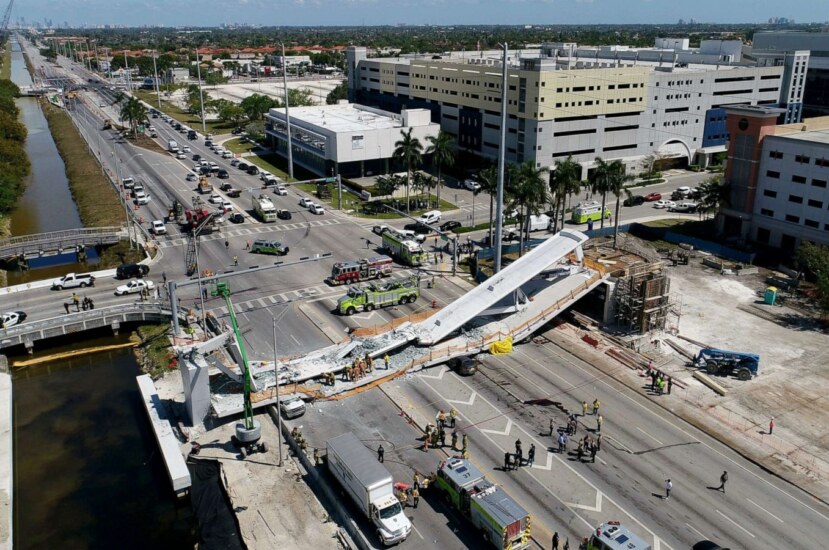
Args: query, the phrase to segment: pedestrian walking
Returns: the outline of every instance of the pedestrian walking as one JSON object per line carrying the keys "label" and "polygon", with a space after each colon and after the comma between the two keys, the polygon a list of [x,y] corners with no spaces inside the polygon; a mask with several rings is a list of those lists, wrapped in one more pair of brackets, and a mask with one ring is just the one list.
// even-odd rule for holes
{"label": "pedestrian walking", "polygon": [[771,435],[772,435],[774,427],[775,427],[775,421],[773,415],[770,420],[769,425],[768,434]]}
{"label": "pedestrian walking", "polygon": [[446,433],[444,428],[441,428],[440,431],[439,436],[441,447],[445,447],[445,445]]}
{"label": "pedestrian walking", "polygon": [[238,266],[238,256],[234,255],[233,258],[234,266]]}
{"label": "pedestrian walking", "polygon": [[516,466],[520,468],[523,458],[523,454],[522,443],[520,438],[515,441],[515,446]]}
{"label": "pedestrian walking", "polygon": [[591,444],[589,448],[590,449],[591,463],[595,463],[595,458],[598,450],[595,444]]}
{"label": "pedestrian walking", "polygon": [[68,314],[70,313],[70,303],[66,302],[63,303],[67,315]]}
{"label": "pedestrian walking", "polygon": [[207,299],[208,297],[208,291],[206,287],[203,287],[202,290],[202,297],[203,299]]}
{"label": "pedestrian walking", "polygon": [[457,430],[453,430],[453,431],[451,435],[451,445],[453,452],[456,448],[457,441],[458,439],[458,435]]}
{"label": "pedestrian walking", "polygon": [[596,440],[595,445],[597,452],[600,451],[601,446],[602,436],[601,434],[598,434]]}
{"label": "pedestrian walking", "polygon": [[165,285],[166,285],[167,281],[167,275],[165,270],[163,273],[162,271],[162,280]]}
{"label": "pedestrian walking", "polygon": [[385,366],[385,370],[389,370],[390,366],[390,358],[388,354],[385,354],[384,359]]}
{"label": "pedestrian walking", "polygon": [[456,424],[457,416],[458,412],[457,411],[453,406],[450,410],[449,417],[452,429],[453,428],[454,429]]}
{"label": "pedestrian walking", "polygon": [[385,452],[383,447],[381,443],[378,447],[377,452],[377,456],[378,462],[383,463],[384,461],[384,452]]}
{"label": "pedestrian walking", "polygon": [[229,241],[227,240],[226,239],[224,245],[225,243],[226,250],[229,249]]}
{"label": "pedestrian walking", "polygon": [[564,544],[563,549],[564,550],[570,550],[569,539],[569,537],[567,537]]}
{"label": "pedestrian walking", "polygon": [[504,457],[504,471],[511,471],[512,469],[512,454],[507,451],[506,450]]}
{"label": "pedestrian walking", "polygon": [[559,436],[558,441],[559,453],[562,454],[565,452],[566,448],[567,437],[565,433],[561,433]]}
{"label": "pedestrian walking", "polygon": [[408,495],[406,491],[402,490],[400,490],[398,494],[398,498],[402,506],[404,507],[407,505],[408,501]]}
{"label": "pedestrian walking", "polygon": [[559,534],[555,531],[552,538],[551,550],[559,550]]}
{"label": "pedestrian walking", "polygon": [[668,499],[670,497],[670,493],[673,487],[671,479],[667,479],[666,481],[665,479],[665,490],[666,494],[664,498],[664,499]]}
{"label": "pedestrian walking", "polygon": [[582,463],[582,458],[584,450],[584,445],[582,441],[579,441],[579,443],[577,449],[577,453],[578,461]]}
{"label": "pedestrian walking", "polygon": [[80,311],[80,300],[79,296],[75,293],[73,291],[72,297],[72,301],[75,307],[76,307],[76,311]]}
{"label": "pedestrian walking", "polygon": [[442,429],[445,425],[446,421],[446,415],[442,409],[441,408],[436,416],[436,423],[438,427],[438,428]]}
{"label": "pedestrian walking", "polygon": [[651,381],[650,388],[653,393],[655,390],[657,375],[657,371],[652,369],[650,372]]}
{"label": "pedestrian walking", "polygon": [[600,413],[597,417],[597,427],[596,431],[600,433],[601,429],[603,422],[603,417]]}
{"label": "pedestrian walking", "polygon": [[593,403],[592,408],[593,406],[593,415],[597,415],[600,407],[600,403],[598,399],[596,398]]}
{"label": "pedestrian walking", "polygon": [[720,485],[717,489],[723,491],[721,492],[725,493],[725,487],[726,483],[728,480],[728,476],[727,471],[723,471],[722,475],[720,477]]}
{"label": "pedestrian walking", "polygon": [[413,503],[413,507],[415,510],[418,506],[420,496],[419,491],[417,487],[414,487],[412,491]]}
{"label": "pedestrian walking", "polygon": [[550,418],[549,423],[549,435],[551,438],[554,432],[555,424],[555,423],[553,418]]}
{"label": "pedestrian walking", "polygon": [[535,455],[536,450],[534,444],[531,444],[531,445],[528,451],[527,465],[529,466],[533,466]]}
{"label": "pedestrian walking", "polygon": [[667,394],[670,395],[671,393],[673,383],[672,378],[673,377],[668,377],[667,382]]}
{"label": "pedestrian walking", "polygon": [[588,412],[589,407],[587,402],[583,400],[582,405],[582,416],[586,416]]}
{"label": "pedestrian walking", "polygon": [[250,250],[251,244],[250,240],[246,240],[245,250]]}

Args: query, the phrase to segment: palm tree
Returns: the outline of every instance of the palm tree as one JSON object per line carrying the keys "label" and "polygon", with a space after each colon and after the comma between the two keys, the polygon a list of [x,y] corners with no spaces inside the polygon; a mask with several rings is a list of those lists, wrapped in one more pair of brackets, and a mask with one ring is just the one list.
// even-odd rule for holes
{"label": "palm tree", "polygon": [[129,125],[133,132],[134,136],[137,135],[137,125],[147,117],[147,109],[141,101],[133,97],[129,97],[122,106],[119,115],[121,120],[129,123]]}
{"label": "palm tree", "polygon": [[410,212],[409,190],[411,182],[411,176],[412,170],[419,166],[422,162],[422,157],[423,147],[418,138],[412,136],[412,132],[413,128],[409,128],[408,132],[401,131],[402,138],[395,143],[395,150],[393,153],[393,158],[403,163],[406,167],[407,174],[406,185],[406,211]]}
{"label": "palm tree", "polygon": [[439,129],[437,136],[428,136],[427,139],[430,144],[426,150],[426,154],[432,155],[432,161],[436,166],[438,171],[437,190],[437,195],[438,205],[440,205],[442,181],[441,173],[444,166],[448,167],[453,165],[455,160],[454,145],[454,141],[449,134]]}
{"label": "palm tree", "polygon": [[511,206],[518,209],[522,224],[519,242],[519,257],[522,252],[526,233],[528,239],[529,216],[538,214],[542,206],[548,202],[548,182],[545,176],[547,168],[537,168],[531,160],[518,165],[510,165],[510,187],[513,197]]}
{"label": "palm tree", "polygon": [[601,207],[601,215],[600,228],[604,228],[606,201],[607,195],[611,190],[611,185],[610,181],[611,175],[611,164],[599,157],[595,157],[596,166],[590,178],[591,188],[592,193],[597,194],[601,194],[602,198]]}
{"label": "palm tree", "polygon": [[724,183],[721,176],[717,175],[708,179],[700,185],[700,193],[701,197],[698,209],[702,215],[717,211],[719,207],[728,205],[730,197],[730,187]]}
{"label": "palm tree", "polygon": [[581,176],[582,166],[573,160],[571,155],[568,158],[557,165],[550,182],[551,189],[554,199],[554,232],[558,232],[558,213],[561,212],[561,226],[564,227],[565,209],[565,199],[570,196],[579,192],[581,188]]}
{"label": "palm tree", "polygon": [[[620,198],[623,193],[631,194],[625,187],[625,183],[634,179],[634,176],[626,173],[626,169],[624,163],[618,159],[610,163],[609,170],[609,192],[613,193],[616,197],[614,236],[614,248],[616,247],[620,218]],[[604,215],[604,206],[602,212]]]}

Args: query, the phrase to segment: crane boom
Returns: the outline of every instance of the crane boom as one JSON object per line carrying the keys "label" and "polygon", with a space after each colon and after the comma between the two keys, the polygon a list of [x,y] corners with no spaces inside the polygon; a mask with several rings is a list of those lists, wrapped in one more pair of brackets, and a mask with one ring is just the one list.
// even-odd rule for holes
{"label": "crane boom", "polygon": [[2,23],[2,27],[0,27],[0,45],[5,44],[9,36],[9,33],[8,29],[13,6],[14,0],[10,0],[5,12]]}

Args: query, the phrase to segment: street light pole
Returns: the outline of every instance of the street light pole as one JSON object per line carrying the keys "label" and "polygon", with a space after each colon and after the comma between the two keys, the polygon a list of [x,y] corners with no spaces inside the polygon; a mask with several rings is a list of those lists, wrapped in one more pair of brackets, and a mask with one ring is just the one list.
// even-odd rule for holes
{"label": "street light pole", "polygon": [[283,84],[285,100],[285,113],[287,137],[287,146],[289,175],[292,180],[294,177],[292,154],[291,125],[289,111],[289,100],[287,82],[287,65],[285,53],[284,43],[280,42],[282,58],[283,80]]}
{"label": "street light pole", "polygon": [[275,378],[274,382],[276,390],[276,407],[278,430],[278,441],[279,457],[278,465],[280,468],[283,464],[282,449],[282,428],[281,421],[280,398],[278,376],[277,348],[276,331],[277,319],[273,318],[273,344],[274,352],[273,350],[274,362],[274,374]]}
{"label": "street light pole", "polygon": [[157,69],[156,60],[157,51],[153,49],[153,65],[154,73],[155,87],[157,95],[158,107],[160,111],[161,109],[160,90],[159,85]]}
{"label": "street light pole", "polygon": [[204,105],[202,85],[200,74],[200,64],[199,59],[198,48],[195,49],[196,57],[197,74],[199,93],[200,99],[201,113],[201,117],[203,133],[206,135],[206,127]]}
{"label": "street light pole", "polygon": [[494,272],[497,273],[501,270],[502,254],[503,211],[505,166],[506,137],[508,90],[508,69],[507,65],[508,57],[508,45],[505,41],[503,45],[501,100],[500,143],[498,161],[498,175],[496,193],[496,213],[495,236],[495,255]]}

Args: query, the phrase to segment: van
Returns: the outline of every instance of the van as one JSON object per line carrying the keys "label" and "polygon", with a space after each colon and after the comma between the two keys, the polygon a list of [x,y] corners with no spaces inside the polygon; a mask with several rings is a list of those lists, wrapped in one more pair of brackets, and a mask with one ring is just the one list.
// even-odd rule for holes
{"label": "van", "polygon": [[529,226],[529,231],[537,231],[546,230],[550,227],[551,223],[550,217],[545,214],[541,214],[537,216],[535,215],[530,215],[528,220]]}
{"label": "van", "polygon": [[128,177],[122,179],[122,184],[125,189],[129,189],[133,187],[135,182],[134,178],[130,177]]}
{"label": "van", "polygon": [[270,254],[277,255],[287,255],[289,252],[289,247],[277,241],[271,241],[260,239],[258,239],[253,242],[250,249],[252,253]]}
{"label": "van", "polygon": [[[581,224],[586,223],[590,220],[598,221],[602,218],[601,205],[598,201],[589,201],[580,203],[573,209],[571,218],[574,223]],[[611,217],[611,211],[606,207],[604,213],[604,218],[609,220]]]}
{"label": "van", "polygon": [[302,416],[306,410],[305,404],[301,397],[297,396],[291,396],[280,401],[280,411],[283,417],[288,420]]}
{"label": "van", "polygon": [[416,220],[420,223],[428,225],[436,223],[440,221],[441,217],[441,212],[437,210],[428,211],[423,214]]}

